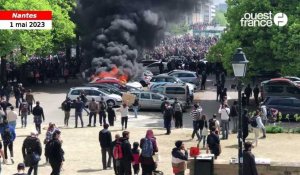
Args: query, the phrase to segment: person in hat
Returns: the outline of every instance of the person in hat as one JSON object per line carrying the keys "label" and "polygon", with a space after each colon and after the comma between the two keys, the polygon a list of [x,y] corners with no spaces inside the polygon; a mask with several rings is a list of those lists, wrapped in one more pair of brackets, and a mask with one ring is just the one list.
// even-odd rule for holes
{"label": "person in hat", "polygon": [[34,121],[36,128],[36,129],[40,135],[41,133],[41,123],[45,121],[45,117],[44,114],[43,109],[40,105],[40,102],[38,101],[37,100],[36,105],[33,109],[32,115],[33,113],[34,117]]}
{"label": "person in hat", "polygon": [[19,163],[17,167],[17,169],[18,173],[13,174],[16,175],[28,175],[24,173],[25,169],[25,164],[23,163]]}
{"label": "person in hat", "polygon": [[32,160],[32,154],[35,154],[34,158],[35,157],[39,159],[42,153],[42,148],[40,140],[38,137],[38,135],[37,131],[32,131],[29,136],[25,139],[23,143],[22,150],[23,157],[25,161],[25,165],[28,167],[30,167],[27,174],[30,175],[31,175],[32,171],[34,172],[34,175],[38,175],[38,165],[39,161],[38,159],[34,160]]}
{"label": "person in hat", "polygon": [[[106,169],[111,167],[111,153],[110,148],[112,143],[112,139],[111,132],[108,130],[109,126],[109,125],[105,123],[103,127],[105,129],[102,129],[99,133],[99,140],[101,148],[102,158],[103,169],[106,170]],[[108,153],[108,160],[107,162],[106,156]]]}
{"label": "person in hat", "polygon": [[175,142],[175,148],[173,148],[172,153],[172,163],[173,173],[176,175],[183,175],[185,174],[186,166],[186,162],[188,159],[188,153],[184,146],[183,142],[180,140],[179,140]]}

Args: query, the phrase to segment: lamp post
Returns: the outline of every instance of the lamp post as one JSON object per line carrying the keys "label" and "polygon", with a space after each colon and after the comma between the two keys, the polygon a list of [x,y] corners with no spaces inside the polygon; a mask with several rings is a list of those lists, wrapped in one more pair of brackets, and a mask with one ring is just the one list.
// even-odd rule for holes
{"label": "lamp post", "polygon": [[239,175],[243,175],[242,165],[241,161],[242,157],[242,106],[241,93],[243,85],[241,79],[239,78],[245,77],[245,76],[248,60],[247,60],[245,55],[241,48],[238,48],[235,54],[233,55],[232,64],[233,69],[235,77],[238,79],[238,87],[237,85],[238,92],[238,105],[239,103],[238,112],[239,117],[238,120],[238,155],[239,171]]}

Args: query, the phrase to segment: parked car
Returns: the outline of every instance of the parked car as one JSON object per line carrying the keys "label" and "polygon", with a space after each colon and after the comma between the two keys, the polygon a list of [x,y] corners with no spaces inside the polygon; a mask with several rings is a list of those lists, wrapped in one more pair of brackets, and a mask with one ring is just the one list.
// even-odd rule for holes
{"label": "parked car", "polygon": [[118,95],[122,96],[123,94],[123,92],[121,91],[116,87],[112,85],[106,84],[102,83],[104,84],[94,84],[88,83],[90,84],[86,84],[83,86],[92,87],[96,87],[100,89],[100,90],[103,89],[105,91],[109,92],[109,93]]}
{"label": "parked car", "polygon": [[300,98],[300,86],[296,83],[288,79],[282,78],[275,78],[273,79],[261,82],[261,95],[262,99],[265,99],[265,97],[274,96],[286,96]]}
{"label": "parked car", "polygon": [[[150,92],[142,91],[137,91],[135,92],[131,92],[131,94],[134,94],[139,100],[140,108],[143,109],[161,109],[161,105],[163,101],[166,96],[163,95],[159,93]],[[184,112],[187,107],[186,102],[182,101],[179,101],[179,102],[181,105]],[[167,98],[167,101],[173,104],[175,100],[173,99]]]}
{"label": "parked car", "polygon": [[183,82],[183,81],[176,77],[163,74],[155,76],[150,80],[149,88],[152,88],[150,87],[156,84],[160,84],[164,83],[162,84],[169,83],[180,84],[184,84],[188,85],[189,89],[191,94],[195,92],[194,91],[196,88],[194,84],[188,83]]}
{"label": "parked car", "polygon": [[167,74],[167,75],[176,77],[183,81],[184,82],[195,84],[197,86],[199,86],[200,82],[200,79],[197,73],[192,71],[180,70],[174,70],[168,73]]}
{"label": "parked car", "polygon": [[268,109],[272,108],[276,109],[280,112],[281,112],[283,116],[289,114],[291,120],[292,119],[293,121],[293,116],[296,114],[300,115],[300,99],[293,97],[266,97],[266,98],[262,104],[263,106],[264,104],[267,108]]}
{"label": "parked car", "polygon": [[108,104],[106,105],[116,106],[120,106],[122,102],[122,100],[121,96],[115,94],[111,94],[111,93],[99,88],[95,87],[73,87],[72,89],[71,87],[69,91],[66,96],[72,100],[76,100],[76,99],[80,94],[83,90],[86,96],[87,100],[86,106],[92,99],[93,97],[96,101],[100,101],[101,99],[101,97],[103,97],[105,102]]}
{"label": "parked car", "polygon": [[299,77],[291,76],[285,76],[281,78],[283,78],[288,79],[295,82],[296,81],[300,81],[300,78]]}
{"label": "parked car", "polygon": [[[154,63],[153,63],[145,67],[147,71],[148,70],[150,71],[155,75],[161,74],[160,73],[160,68],[159,70],[160,62],[156,62]],[[162,62],[163,64],[163,72],[167,72],[168,68],[167,70],[167,62]]]}

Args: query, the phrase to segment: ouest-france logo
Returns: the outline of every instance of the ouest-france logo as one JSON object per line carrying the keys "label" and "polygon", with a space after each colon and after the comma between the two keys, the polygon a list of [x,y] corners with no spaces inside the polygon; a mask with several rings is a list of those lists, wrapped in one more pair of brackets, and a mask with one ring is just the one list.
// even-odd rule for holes
{"label": "ouest-france logo", "polygon": [[281,12],[274,15],[274,18],[272,13],[271,11],[267,13],[245,13],[241,19],[240,22],[242,27],[270,27],[274,24],[277,26],[281,27],[286,25],[288,21],[288,18],[286,14]]}

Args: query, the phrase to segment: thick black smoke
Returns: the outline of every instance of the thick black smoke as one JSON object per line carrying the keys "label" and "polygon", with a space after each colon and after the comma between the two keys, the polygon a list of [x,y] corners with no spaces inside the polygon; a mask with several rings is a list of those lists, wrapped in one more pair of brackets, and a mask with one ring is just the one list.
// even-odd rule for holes
{"label": "thick black smoke", "polygon": [[130,80],[138,77],[143,69],[141,65],[136,62],[138,58],[138,52],[145,48],[151,49],[163,39],[165,29],[167,22],[173,22],[183,16],[185,12],[190,12],[200,0],[80,0],[78,8],[79,22],[79,28],[81,32],[82,39],[82,43],[84,50],[84,56],[86,60],[90,60],[92,66],[96,72],[108,69],[115,65],[122,71],[129,75]]}

